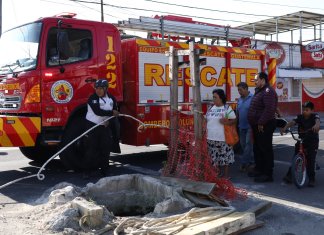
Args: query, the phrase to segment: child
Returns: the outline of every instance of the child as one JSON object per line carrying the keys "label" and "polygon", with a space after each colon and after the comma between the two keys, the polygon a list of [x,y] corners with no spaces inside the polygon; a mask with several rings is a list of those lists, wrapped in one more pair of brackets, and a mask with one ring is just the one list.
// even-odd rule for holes
{"label": "child", "polygon": [[[298,115],[297,118],[289,122],[285,127],[281,129],[281,135],[289,128],[297,124],[298,126],[299,137],[305,141],[303,142],[306,155],[307,163],[307,173],[309,178],[309,182],[308,187],[315,187],[315,160],[318,148],[319,142],[319,134],[318,134],[320,127],[320,119],[318,114],[314,113],[314,103],[308,101],[303,104],[302,109],[302,114]],[[283,180],[287,183],[291,183],[291,166]],[[299,142],[297,142],[295,146],[295,154],[297,154],[299,150]]]}

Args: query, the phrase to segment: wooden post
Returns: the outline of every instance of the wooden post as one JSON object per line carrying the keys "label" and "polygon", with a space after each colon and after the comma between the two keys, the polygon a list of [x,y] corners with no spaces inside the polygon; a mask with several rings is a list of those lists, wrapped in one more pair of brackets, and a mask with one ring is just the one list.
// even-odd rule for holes
{"label": "wooden post", "polygon": [[[194,42],[190,42],[189,44],[190,58],[190,71],[192,83],[193,93],[193,103],[194,119],[194,123],[195,141],[196,147],[201,141],[203,136],[202,127],[202,117],[203,119],[202,112],[201,96],[200,87],[199,65],[199,55],[196,51],[194,47]],[[198,154],[197,158],[200,158],[200,155]]]}
{"label": "wooden post", "polygon": [[170,147],[177,148],[177,146],[171,146],[171,145],[176,144],[178,137],[178,117],[177,113],[178,107],[178,57],[173,46],[170,46],[169,53],[169,68],[170,90],[170,130],[171,128],[170,134]]}
{"label": "wooden post", "polygon": [[173,46],[170,46],[169,51],[169,68],[170,90],[170,140],[169,147],[172,152],[169,156],[173,156],[172,165],[170,165],[170,172],[171,174],[175,173],[176,169],[177,169],[178,159],[179,158],[177,150],[178,150],[178,127],[179,123],[178,116],[177,110],[178,112],[178,65],[179,67],[178,60],[178,55],[176,55],[176,51]]}

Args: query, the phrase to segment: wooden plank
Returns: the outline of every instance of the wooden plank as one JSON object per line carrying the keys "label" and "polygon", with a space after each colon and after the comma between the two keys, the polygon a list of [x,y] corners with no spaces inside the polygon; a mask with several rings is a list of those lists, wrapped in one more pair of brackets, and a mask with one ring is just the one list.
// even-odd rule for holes
{"label": "wooden plank", "polygon": [[178,186],[182,188],[185,191],[193,193],[198,193],[204,195],[210,195],[213,191],[216,186],[214,183],[210,183],[195,181],[184,179],[169,177],[159,177],[159,179],[167,183],[169,183],[173,186]]}
{"label": "wooden plank", "polygon": [[227,207],[229,206],[225,201],[221,199],[216,197],[212,197],[205,195],[194,193],[183,191],[185,192],[183,192],[186,198],[195,204],[195,206],[200,207],[210,207],[222,205],[221,206]]}
{"label": "wooden plank", "polygon": [[255,224],[255,217],[253,213],[234,212],[224,217],[218,219],[203,223],[199,224],[195,224],[194,222],[184,229],[178,233],[175,234],[179,235],[198,235],[207,234],[211,235],[228,234],[232,234],[243,229],[251,226]]}
{"label": "wooden plank", "polygon": [[238,235],[243,233],[246,232],[259,228],[263,226],[264,226],[264,222],[260,221],[256,221],[256,223],[247,227],[241,229],[237,231],[230,234],[228,235]]}
{"label": "wooden plank", "polygon": [[270,209],[272,206],[272,202],[262,202],[257,205],[248,209],[246,212],[250,212],[254,213],[256,217]]}

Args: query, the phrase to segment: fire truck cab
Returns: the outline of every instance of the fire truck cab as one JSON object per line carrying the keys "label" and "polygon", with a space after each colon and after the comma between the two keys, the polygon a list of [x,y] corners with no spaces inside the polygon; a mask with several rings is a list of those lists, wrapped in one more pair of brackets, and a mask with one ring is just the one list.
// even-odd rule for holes
{"label": "fire truck cab", "polygon": [[3,33],[0,43],[0,146],[18,146],[24,155],[32,160],[43,160],[55,153],[60,145],[64,145],[79,134],[82,129],[81,120],[85,116],[87,99],[94,92],[93,83],[99,78],[105,78],[109,80],[109,90],[121,103],[123,99],[123,85],[121,81],[121,46],[120,33],[116,27],[107,23],[93,22],[63,17],[53,17],[51,18],[43,18],[35,22],[23,25]]}

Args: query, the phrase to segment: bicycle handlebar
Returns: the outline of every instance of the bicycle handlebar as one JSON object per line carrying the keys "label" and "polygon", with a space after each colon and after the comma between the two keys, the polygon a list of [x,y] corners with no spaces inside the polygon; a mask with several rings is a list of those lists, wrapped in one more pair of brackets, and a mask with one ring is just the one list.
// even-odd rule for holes
{"label": "bicycle handlebar", "polygon": [[292,136],[292,137],[295,141],[299,141],[300,142],[304,140],[304,138],[298,138],[295,136],[296,134],[300,135],[301,134],[305,134],[309,133],[313,131],[312,129],[309,129],[305,131],[301,132],[294,132],[289,129],[288,128],[287,133],[289,132]]}

